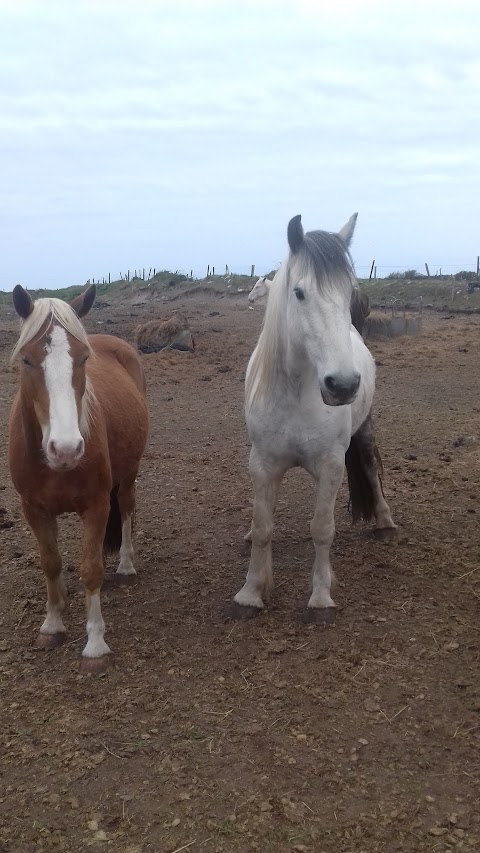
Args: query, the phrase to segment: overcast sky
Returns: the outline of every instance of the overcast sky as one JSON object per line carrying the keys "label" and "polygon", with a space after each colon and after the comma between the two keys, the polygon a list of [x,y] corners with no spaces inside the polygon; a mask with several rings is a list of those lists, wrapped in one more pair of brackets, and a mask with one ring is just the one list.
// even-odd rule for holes
{"label": "overcast sky", "polygon": [[306,229],[337,230],[355,210],[360,213],[352,252],[359,272],[375,258],[379,268],[421,267],[426,260],[433,269],[473,266],[480,251],[480,2],[476,0],[398,2],[366,0],[321,0],[233,2],[118,0],[0,1],[0,289],[11,289],[18,281],[30,287],[61,286],[144,266],[205,273],[207,263],[244,272],[254,262],[259,273],[273,268],[286,254],[286,222],[300,212]]}

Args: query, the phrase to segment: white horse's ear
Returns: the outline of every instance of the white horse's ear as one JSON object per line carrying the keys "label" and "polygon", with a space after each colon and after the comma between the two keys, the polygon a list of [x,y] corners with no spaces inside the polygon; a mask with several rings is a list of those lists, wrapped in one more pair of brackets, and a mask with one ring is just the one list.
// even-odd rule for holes
{"label": "white horse's ear", "polygon": [[358,213],[353,213],[346,225],[343,226],[338,233],[338,235],[347,248],[347,249],[352,241],[353,233],[355,230],[355,226],[357,223],[357,219]]}
{"label": "white horse's ear", "polygon": [[24,320],[28,318],[32,311],[34,306],[30,294],[19,284],[15,286],[13,293],[13,301],[14,307],[18,315]]}
{"label": "white horse's ear", "polygon": [[352,240],[356,224],[358,213],[354,213],[350,218],[346,224],[342,227],[338,233],[338,235],[345,245],[348,248]]}
{"label": "white horse's ear", "polygon": [[301,215],[297,215],[291,219],[288,225],[287,234],[289,246],[292,253],[297,254],[303,244],[304,238],[304,231],[301,222]]}
{"label": "white horse's ear", "polygon": [[94,303],[96,295],[96,285],[92,284],[82,293],[71,301],[70,305],[77,314],[80,319],[87,315]]}

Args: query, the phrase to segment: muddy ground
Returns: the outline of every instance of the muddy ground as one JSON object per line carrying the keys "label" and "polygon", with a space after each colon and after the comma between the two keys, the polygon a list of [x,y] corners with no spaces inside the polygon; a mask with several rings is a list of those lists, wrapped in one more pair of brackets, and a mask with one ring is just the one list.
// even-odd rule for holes
{"label": "muddy ground", "polygon": [[[0,675],[1,679],[0,850],[10,852],[103,850],[127,853],[190,851],[354,853],[480,849],[480,793],[479,554],[480,317],[427,315],[422,337],[370,343],[378,365],[376,425],[385,467],[385,490],[401,532],[395,544],[377,543],[369,530],[350,526],[345,487],[339,496],[333,559],[338,581],[336,627],[302,625],[299,616],[308,598],[313,549],[308,532],[314,492],[307,476],[296,470],[286,478],[278,509],[274,543],[275,593],[269,606],[256,622],[238,624],[228,621],[224,610],[246,574],[249,546],[242,541],[251,516],[251,491],[247,468],[248,446],[242,411],[244,370],[260,327],[263,309],[248,310],[245,296],[220,298],[198,294],[174,302],[190,319],[198,350],[193,355],[169,352],[144,356],[152,417],[151,436],[139,479],[136,541],[139,581],[131,588],[104,587],[103,610],[115,664],[102,678],[79,674],[79,655],[85,642],[83,597],[78,575],[80,525],[75,520],[63,519],[61,540],[70,601],[67,645],[52,652],[34,652],[31,646],[43,617],[45,595],[34,544],[9,481],[6,462],[7,419],[16,379],[7,362],[16,337],[17,319],[0,306]],[[134,324],[153,314],[169,315],[166,304],[151,308],[94,310],[86,325],[132,339]]]}

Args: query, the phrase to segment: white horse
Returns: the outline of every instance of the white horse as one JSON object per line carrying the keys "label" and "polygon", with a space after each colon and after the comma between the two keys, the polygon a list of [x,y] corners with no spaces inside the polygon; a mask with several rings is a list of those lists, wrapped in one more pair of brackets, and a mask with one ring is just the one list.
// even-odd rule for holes
{"label": "white horse", "polygon": [[258,279],[256,283],[252,289],[249,293],[248,297],[248,301],[252,303],[265,296],[268,295],[272,281],[265,276]]}
{"label": "white horse", "polygon": [[264,598],[273,588],[271,545],[275,504],[282,479],[287,469],[301,466],[316,480],[316,503],[311,529],[316,554],[313,569],[313,587],[306,611],[306,620],[322,624],[334,622],[335,604],[331,597],[332,572],[329,555],[334,535],[334,509],[336,497],[347,466],[353,520],[375,518],[377,532],[389,539],[395,528],[381,485],[381,464],[371,420],[371,410],[375,386],[375,367],[373,358],[351,322],[351,297],[357,287],[348,252],[357,217],[355,213],[338,234],[316,231],[304,234],[300,216],[293,217],[288,226],[289,256],[279,269],[270,292],[262,331],[248,365],[246,379],[246,423],[251,442],[250,469],[254,491],[252,528],[247,537],[252,543],[250,563],[245,584],[233,599],[232,614],[235,618],[250,618],[264,608]]}

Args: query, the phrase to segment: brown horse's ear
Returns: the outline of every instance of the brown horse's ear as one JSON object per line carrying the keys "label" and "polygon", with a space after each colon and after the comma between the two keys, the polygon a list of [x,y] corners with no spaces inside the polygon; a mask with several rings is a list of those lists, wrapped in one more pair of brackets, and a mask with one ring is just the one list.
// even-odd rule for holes
{"label": "brown horse's ear", "polygon": [[80,294],[71,301],[70,305],[76,313],[79,318],[82,318],[88,314],[94,303],[96,295],[96,285],[91,284],[84,292]]}
{"label": "brown horse's ear", "polygon": [[26,320],[33,310],[34,304],[29,294],[22,286],[18,284],[15,287],[13,291],[13,301],[14,307],[18,315],[23,319]]}

